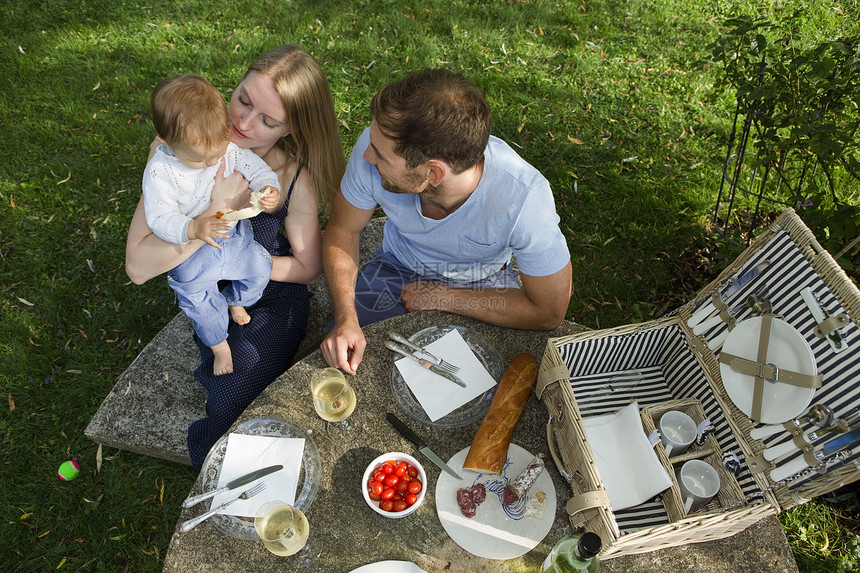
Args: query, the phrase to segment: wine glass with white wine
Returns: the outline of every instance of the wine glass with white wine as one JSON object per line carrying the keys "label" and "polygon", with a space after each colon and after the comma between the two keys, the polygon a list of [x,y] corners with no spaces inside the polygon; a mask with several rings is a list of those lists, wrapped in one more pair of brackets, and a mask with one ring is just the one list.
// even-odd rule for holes
{"label": "wine glass with white wine", "polygon": [[306,567],[311,565],[315,562],[318,555],[308,544],[309,532],[309,523],[302,511],[282,501],[275,500],[264,504],[258,511],[254,521],[255,530],[266,548],[272,553],[279,556],[292,556],[291,563],[298,567]]}
{"label": "wine glass with white wine", "polygon": [[327,422],[325,431],[330,435],[344,442],[350,442],[357,438],[362,432],[361,424],[352,422],[348,419],[354,411],[357,399],[354,391],[341,371],[335,368],[327,367],[315,372],[311,379],[310,384],[314,407],[318,415]]}

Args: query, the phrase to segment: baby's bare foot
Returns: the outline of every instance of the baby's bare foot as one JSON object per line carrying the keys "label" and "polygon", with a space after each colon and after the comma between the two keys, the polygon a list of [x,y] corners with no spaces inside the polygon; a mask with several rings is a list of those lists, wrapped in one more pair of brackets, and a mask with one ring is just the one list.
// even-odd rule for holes
{"label": "baby's bare foot", "polygon": [[245,325],[249,323],[251,319],[250,315],[247,312],[244,307],[238,306],[230,306],[230,313],[233,321],[240,325]]}
{"label": "baby's bare foot", "polygon": [[233,372],[232,352],[226,340],[214,346],[210,347],[213,352],[214,360],[213,370],[215,376],[231,373]]}

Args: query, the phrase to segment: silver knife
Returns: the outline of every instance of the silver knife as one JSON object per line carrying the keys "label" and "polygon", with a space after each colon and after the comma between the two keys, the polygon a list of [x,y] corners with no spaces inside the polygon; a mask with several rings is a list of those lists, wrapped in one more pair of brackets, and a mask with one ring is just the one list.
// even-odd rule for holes
{"label": "silver knife", "polygon": [[435,464],[444,471],[458,480],[463,479],[455,472],[436,454],[427,446],[425,442],[410,429],[398,418],[392,413],[388,413],[386,417],[398,432],[415,445],[419,450],[423,454],[431,460]]}
{"label": "silver knife", "polygon": [[466,384],[461,379],[455,375],[450,373],[429,361],[418,357],[414,355],[407,350],[399,346],[394,341],[390,340],[385,343],[385,347],[417,362],[429,370],[447,379],[464,388],[466,388]]}
{"label": "silver knife", "polygon": [[[720,295],[720,299],[725,301],[732,295],[769,267],[771,263],[769,259],[760,263],[746,271],[738,278],[730,283]],[[710,299],[704,306],[700,308],[688,319],[687,324],[690,328],[693,328],[716,310]]]}
{"label": "silver knife", "polygon": [[[815,457],[820,461],[824,460],[828,456],[837,452],[853,448],[860,445],[860,428],[856,428],[848,432],[838,436],[828,441],[819,449],[814,452]],[[783,465],[779,466],[770,472],[771,478],[775,483],[792,476],[805,469],[809,466],[804,457],[799,457]]]}
{"label": "silver knife", "polygon": [[283,465],[278,464],[256,470],[232,480],[225,486],[212,491],[203,493],[198,495],[187,498],[182,504],[182,508],[188,508],[193,506],[200,502],[212,497],[220,493],[240,487],[267,475],[283,469]]}

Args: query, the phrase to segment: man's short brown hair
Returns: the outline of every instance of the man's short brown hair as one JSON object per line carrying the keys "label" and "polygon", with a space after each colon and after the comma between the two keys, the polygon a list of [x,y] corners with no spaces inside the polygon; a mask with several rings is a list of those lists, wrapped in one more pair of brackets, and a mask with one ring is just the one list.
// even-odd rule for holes
{"label": "man's short brown hair", "polygon": [[492,127],[492,116],[484,94],[477,86],[462,75],[444,69],[426,69],[409,73],[401,80],[390,83],[383,87],[371,101],[371,112],[382,132],[395,143],[394,151],[405,159],[407,167],[411,169],[431,159],[443,160],[457,174],[477,164],[483,156]]}

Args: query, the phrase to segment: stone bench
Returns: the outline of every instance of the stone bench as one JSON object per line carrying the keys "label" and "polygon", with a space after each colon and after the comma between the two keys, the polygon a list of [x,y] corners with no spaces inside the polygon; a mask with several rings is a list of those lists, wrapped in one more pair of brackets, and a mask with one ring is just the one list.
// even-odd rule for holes
{"label": "stone bench", "polygon": [[[84,432],[87,437],[103,445],[190,465],[186,441],[187,429],[190,424],[205,416],[206,391],[194,377],[193,373],[199,362],[199,352],[192,338],[193,330],[187,317],[181,311],[146,346],[121,376],[96,413]],[[308,288],[312,293],[307,333],[293,361],[298,361],[318,348],[333,318],[330,299],[324,276]],[[360,262],[363,266],[382,243],[383,217],[372,220],[361,234]]]}

